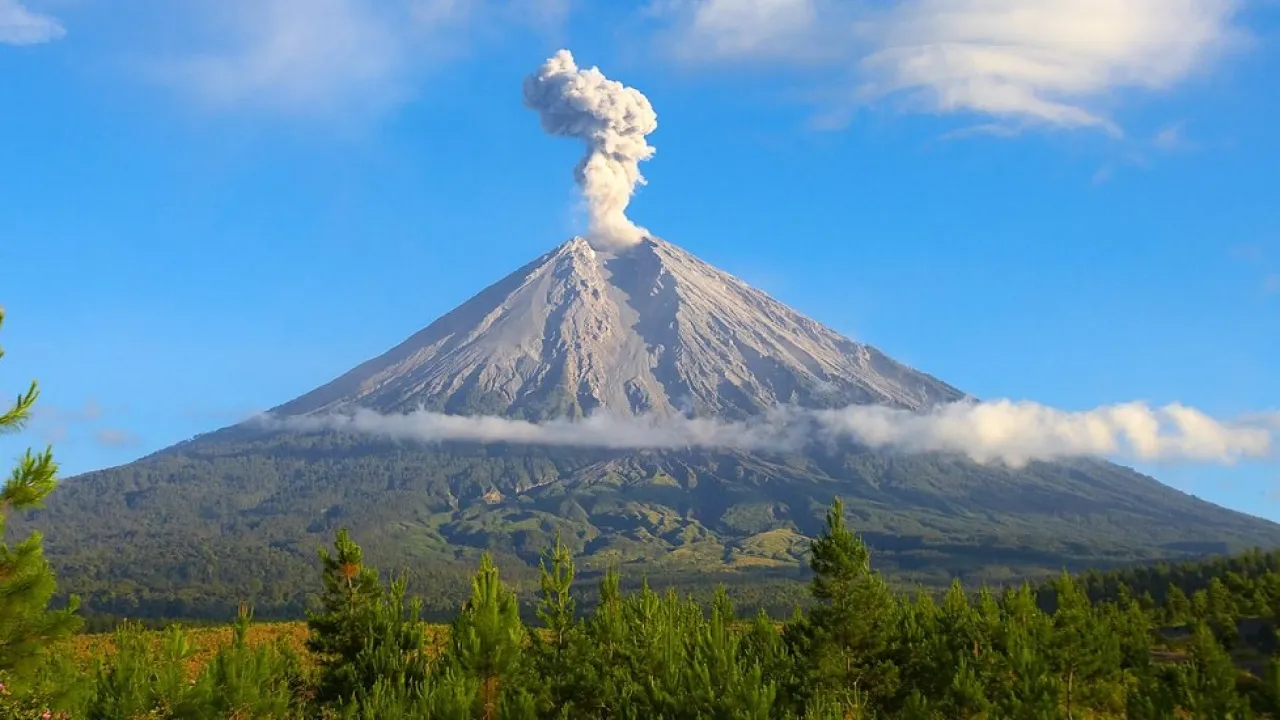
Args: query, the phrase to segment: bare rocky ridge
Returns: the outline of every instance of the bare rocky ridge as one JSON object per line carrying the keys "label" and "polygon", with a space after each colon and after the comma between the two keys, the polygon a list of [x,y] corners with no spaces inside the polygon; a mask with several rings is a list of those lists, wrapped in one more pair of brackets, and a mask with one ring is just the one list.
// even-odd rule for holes
{"label": "bare rocky ridge", "polygon": [[272,411],[289,416],[361,406],[384,412],[404,412],[421,408],[455,414],[491,414],[535,420],[604,411],[615,414],[686,414],[741,418],[784,403],[817,408],[876,403],[914,410],[964,397],[960,390],[898,363],[872,347],[852,341],[663,240],[649,239],[615,255],[594,250],[583,238],[575,238],[491,286],[385,354],[358,367],[330,383]]}

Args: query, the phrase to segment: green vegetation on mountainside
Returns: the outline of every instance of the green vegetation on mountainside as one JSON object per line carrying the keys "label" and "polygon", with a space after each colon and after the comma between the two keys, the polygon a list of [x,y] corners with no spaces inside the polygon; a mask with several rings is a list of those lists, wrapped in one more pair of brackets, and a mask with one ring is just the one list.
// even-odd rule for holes
{"label": "green vegetation on mountainside", "polygon": [[944,456],[899,456],[850,448],[817,448],[803,456],[700,451],[633,452],[523,446],[401,443],[338,435],[267,434],[240,426],[204,437],[125,466],[69,479],[33,525],[46,530],[49,553],[67,591],[81,594],[89,613],[131,617],[226,618],[246,599],[263,618],[298,618],[317,589],[312,571],[314,553],[339,526],[353,529],[376,564],[407,569],[410,585],[435,615],[449,612],[469,591],[469,574],[482,552],[489,552],[517,591],[534,587],[536,557],[558,532],[579,558],[587,582],[616,565],[632,579],[704,594],[722,582],[738,602],[784,614],[794,605],[808,544],[833,496],[846,497],[852,520],[894,583],[945,586],[954,576],[971,585],[1050,576],[1057,572],[1280,545],[1280,526],[1207,504],[1128,470],[1102,462],[1038,463],[1017,471]]}

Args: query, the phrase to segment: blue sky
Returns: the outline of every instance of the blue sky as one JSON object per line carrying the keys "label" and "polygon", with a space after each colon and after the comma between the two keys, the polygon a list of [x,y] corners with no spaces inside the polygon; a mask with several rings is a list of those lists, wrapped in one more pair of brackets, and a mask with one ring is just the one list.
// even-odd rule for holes
{"label": "blue sky", "polygon": [[[23,435],[0,440],[0,455],[52,441],[67,474],[117,464],[288,400],[395,344],[498,278],[582,229],[571,172],[582,147],[544,134],[520,97],[522,79],[559,47],[646,94],[658,112],[657,151],[629,213],[636,221],[813,317],[980,397],[1026,399],[1073,411],[1132,400],[1182,402],[1224,419],[1280,407],[1280,142],[1277,138],[1280,7],[1268,2],[1117,0],[1103,11],[1087,0],[903,0],[867,4],[814,0],[697,0],[592,4],[567,0],[0,0],[0,301],[8,311],[0,380],[13,393],[34,376],[43,386],[42,412]],[[1280,467],[1261,459],[1237,467],[1209,464],[1142,466],[1166,481],[1222,504],[1280,520]]]}

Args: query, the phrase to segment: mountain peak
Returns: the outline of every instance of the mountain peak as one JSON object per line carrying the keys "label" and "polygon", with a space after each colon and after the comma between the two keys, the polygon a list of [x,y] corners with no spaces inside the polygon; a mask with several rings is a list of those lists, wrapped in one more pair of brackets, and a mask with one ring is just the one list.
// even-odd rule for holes
{"label": "mountain peak", "polygon": [[554,257],[570,256],[581,257],[585,259],[595,259],[597,251],[591,246],[587,239],[581,236],[574,236],[561,244],[549,254]]}
{"label": "mountain peak", "polygon": [[582,416],[600,411],[618,414],[685,414],[742,418],[784,403],[817,408],[861,403],[917,409],[962,398],[963,393],[817,323],[667,241],[649,236],[631,247],[609,252],[594,249],[584,238],[574,237],[489,287],[393,349],[272,412],[291,415],[365,407],[385,413],[424,409],[455,414],[487,414],[536,420]]}

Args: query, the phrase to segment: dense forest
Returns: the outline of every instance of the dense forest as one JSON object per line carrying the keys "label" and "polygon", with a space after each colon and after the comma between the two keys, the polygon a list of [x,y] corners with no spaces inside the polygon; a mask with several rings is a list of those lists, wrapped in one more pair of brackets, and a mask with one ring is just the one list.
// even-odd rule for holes
{"label": "dense forest", "polygon": [[[1280,583],[1276,554],[1252,553],[1231,558],[1074,577],[1066,574],[1048,584],[969,593],[957,582],[948,593],[897,593],[871,565],[869,548],[845,523],[844,507],[837,501],[811,549],[810,603],[783,623],[760,614],[743,621],[723,591],[706,604],[673,592],[622,591],[616,573],[607,573],[597,587],[599,600],[588,614],[576,607],[574,560],[568,548],[558,543],[544,554],[534,623],[522,622],[515,597],[486,557],[472,579],[472,594],[446,629],[428,625],[401,577],[385,583],[344,530],[321,556],[324,599],[308,617],[304,648],[284,642],[250,642],[251,611],[242,609],[231,641],[193,670],[188,632],[176,626],[157,636],[126,622],[111,637],[110,649],[84,662],[63,651],[58,637],[74,631],[74,608],[50,613],[43,607],[53,588],[45,586],[34,604],[20,605],[8,574],[4,575],[5,633],[0,646],[0,718],[937,718],[1280,718],[1280,657],[1273,656]],[[4,501],[20,495],[10,482]]]}

